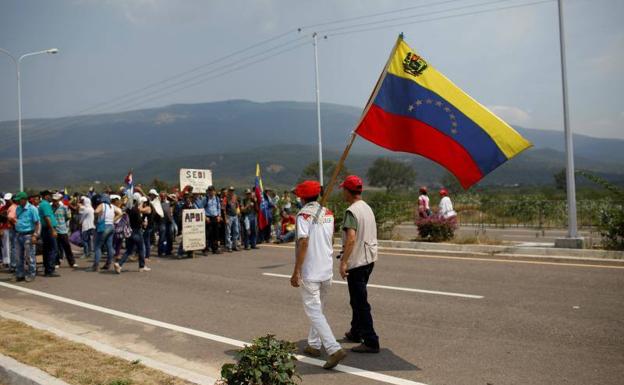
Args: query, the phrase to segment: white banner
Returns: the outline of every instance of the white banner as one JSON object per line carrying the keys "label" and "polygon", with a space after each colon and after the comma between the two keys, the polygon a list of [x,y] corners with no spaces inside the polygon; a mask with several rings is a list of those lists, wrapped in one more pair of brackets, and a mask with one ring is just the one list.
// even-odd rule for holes
{"label": "white banner", "polygon": [[179,180],[180,178],[180,190],[184,189],[187,186],[191,186],[194,193],[205,193],[208,187],[212,185],[212,174],[211,170],[205,169],[180,169]]}
{"label": "white banner", "polygon": [[205,224],[205,214],[203,209],[184,209],[182,215],[182,237],[184,251],[202,250],[206,247]]}

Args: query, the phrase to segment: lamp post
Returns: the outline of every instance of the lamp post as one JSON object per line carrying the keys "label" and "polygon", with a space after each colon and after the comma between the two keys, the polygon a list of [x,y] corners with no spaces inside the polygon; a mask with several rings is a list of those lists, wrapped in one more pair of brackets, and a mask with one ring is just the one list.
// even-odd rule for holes
{"label": "lamp post", "polygon": [[18,59],[14,56],[8,51],[4,49],[0,48],[0,52],[7,54],[13,61],[16,67],[17,85],[18,113],[18,136],[19,158],[19,169],[20,191],[23,191],[24,187],[23,178],[23,167],[22,144],[22,135],[21,112],[21,81],[20,68],[21,62],[25,57],[37,55],[46,53],[51,54],[55,54],[59,52],[58,48],[53,48],[45,50],[28,53],[21,55]]}
{"label": "lamp post", "polygon": [[320,101],[319,71],[318,66],[318,55],[317,44],[318,46],[317,35],[318,35],[315,31],[312,36],[313,40],[315,63],[315,90],[316,98],[317,120],[318,146],[319,168],[319,181],[322,187],[324,184],[324,174],[323,163],[322,140],[321,122]]}

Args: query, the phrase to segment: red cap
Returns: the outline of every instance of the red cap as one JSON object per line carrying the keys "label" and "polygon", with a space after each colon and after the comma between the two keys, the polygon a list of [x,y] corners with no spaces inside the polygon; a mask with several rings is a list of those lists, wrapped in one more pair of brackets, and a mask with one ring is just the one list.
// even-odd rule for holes
{"label": "red cap", "polygon": [[318,196],[321,191],[321,186],[319,182],[315,181],[307,180],[297,185],[294,192],[297,196],[303,199],[313,198]]}
{"label": "red cap", "polygon": [[444,188],[440,190],[439,193],[442,196],[448,196],[448,192],[446,188],[445,190]]}
{"label": "red cap", "polygon": [[362,192],[363,188],[363,182],[361,178],[355,175],[350,175],[345,178],[345,180],[341,183],[340,187],[344,188],[350,191],[358,192]]}

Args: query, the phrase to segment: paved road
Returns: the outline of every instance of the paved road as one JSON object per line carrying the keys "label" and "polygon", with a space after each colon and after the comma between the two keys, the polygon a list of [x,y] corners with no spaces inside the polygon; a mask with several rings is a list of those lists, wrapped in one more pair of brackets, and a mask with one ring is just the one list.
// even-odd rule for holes
{"label": "paved road", "polygon": [[[370,293],[377,330],[381,337],[382,351],[379,355],[349,355],[344,365],[390,376],[398,383],[403,379],[430,385],[513,384],[621,384],[624,377],[624,269],[497,261],[485,261],[383,254],[373,274],[372,283],[386,286],[446,292],[446,295],[372,287]],[[182,260],[157,259],[152,264],[152,273],[138,273],[136,264],[127,265],[129,270],[118,277],[108,272],[92,273],[61,268],[62,278],[42,279],[20,286],[240,341],[271,333],[303,345],[307,326],[299,295],[281,275],[289,275],[292,267],[293,248],[263,245],[260,250]],[[0,286],[0,307],[57,320],[60,325],[97,330],[104,340],[157,352],[172,362],[187,362],[215,377],[221,364],[232,359],[234,346],[203,337],[138,322]],[[300,364],[304,384],[367,384],[384,383],[344,373],[328,372],[312,365]],[[346,285],[335,284],[326,313],[337,336],[348,329],[350,313]],[[8,275],[0,275],[1,282],[10,283]],[[483,298],[456,296],[452,293],[469,295]]]}

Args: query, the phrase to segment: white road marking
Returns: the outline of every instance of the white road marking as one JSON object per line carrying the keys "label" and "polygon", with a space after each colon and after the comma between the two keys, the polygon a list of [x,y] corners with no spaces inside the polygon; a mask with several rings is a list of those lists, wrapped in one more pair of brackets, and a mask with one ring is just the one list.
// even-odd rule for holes
{"label": "white road marking", "polygon": [[[379,288],[399,291],[414,292],[428,294],[440,295],[474,299],[483,299],[485,296],[458,293],[438,291],[427,290],[411,288],[400,287],[380,285],[374,284],[368,284],[367,287]],[[270,273],[262,273],[262,275],[274,277],[286,278],[290,278],[289,275]],[[345,285],[348,283],[344,281],[332,280],[332,283]]]}
{"label": "white road marking", "polygon": [[[229,338],[169,323],[127,313],[88,303],[64,297],[11,284],[0,282],[0,286],[14,290],[60,302],[130,320],[178,332],[214,341],[238,347],[243,347],[250,344],[250,343]],[[390,384],[399,385],[428,385],[423,383],[413,381],[345,365],[338,365],[333,370],[345,373]],[[297,359],[301,362],[320,367],[324,365],[324,361],[300,355],[296,355]]]}

